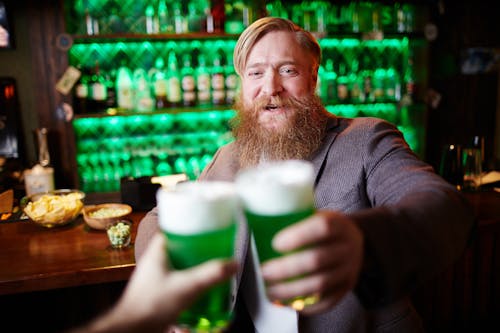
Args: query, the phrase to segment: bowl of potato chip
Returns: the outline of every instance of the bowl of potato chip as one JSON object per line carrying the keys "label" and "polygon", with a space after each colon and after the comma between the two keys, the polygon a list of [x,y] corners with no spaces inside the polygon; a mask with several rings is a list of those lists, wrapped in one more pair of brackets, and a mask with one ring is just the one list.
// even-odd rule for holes
{"label": "bowl of potato chip", "polygon": [[59,189],[47,192],[33,194],[22,199],[22,203],[23,211],[32,222],[47,228],[51,228],[68,224],[76,219],[81,212],[84,205],[83,200],[85,197],[85,193],[79,190],[73,189]]}

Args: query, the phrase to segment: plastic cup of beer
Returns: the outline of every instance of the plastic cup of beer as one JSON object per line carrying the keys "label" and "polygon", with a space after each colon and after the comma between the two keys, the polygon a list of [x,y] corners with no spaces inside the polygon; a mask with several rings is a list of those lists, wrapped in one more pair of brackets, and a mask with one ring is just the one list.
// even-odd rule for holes
{"label": "plastic cup of beer", "polygon": [[[275,251],[272,246],[272,239],[280,230],[313,214],[315,210],[314,205],[314,172],[311,162],[299,160],[289,160],[284,161],[264,163],[254,168],[247,169],[239,172],[236,177],[236,187],[241,200],[246,219],[254,238],[259,260],[262,263],[270,259],[284,255]],[[305,307],[317,301],[317,296],[305,296],[287,300],[285,304],[297,310],[301,310]]]}
{"label": "plastic cup of beer", "polygon": [[[211,259],[227,259],[233,257],[236,232],[236,219],[239,200],[233,184],[228,182],[197,182],[191,181],[177,184],[173,190],[160,188],[157,193],[157,202],[160,228],[167,239],[167,251],[169,262],[172,268],[179,270],[195,266]],[[202,295],[198,299],[191,307],[180,314],[178,321],[178,326],[191,332],[219,332],[229,325],[232,318],[230,310],[231,298],[230,291],[231,281],[227,281],[213,287]]]}

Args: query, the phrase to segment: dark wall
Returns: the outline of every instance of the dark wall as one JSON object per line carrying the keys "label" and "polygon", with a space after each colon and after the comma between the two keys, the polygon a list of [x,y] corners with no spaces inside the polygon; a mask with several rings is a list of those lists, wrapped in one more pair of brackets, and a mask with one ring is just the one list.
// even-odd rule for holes
{"label": "dark wall", "polygon": [[457,1],[447,0],[433,3],[431,10],[431,21],[435,23],[438,29],[438,36],[436,40],[430,42],[430,49],[429,88],[440,94],[441,100],[437,108],[429,107],[427,151],[427,160],[437,167],[443,145],[450,143],[467,144],[474,135],[482,135],[485,140],[485,165],[490,169],[499,166],[499,149],[498,134],[495,142],[495,135],[500,129],[498,125],[497,102],[499,88],[498,83],[499,72],[498,68],[489,72],[466,75],[461,72],[461,56],[466,49],[479,47],[486,48],[500,48],[500,21],[496,10],[492,10],[491,3],[484,1],[461,0]]}

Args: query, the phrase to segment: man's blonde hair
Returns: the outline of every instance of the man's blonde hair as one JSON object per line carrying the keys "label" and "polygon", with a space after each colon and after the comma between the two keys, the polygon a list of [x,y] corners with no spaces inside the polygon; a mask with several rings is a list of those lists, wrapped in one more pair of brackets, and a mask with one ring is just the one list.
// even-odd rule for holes
{"label": "man's blonde hair", "polygon": [[234,66],[237,73],[241,76],[246,65],[248,55],[255,44],[264,36],[269,32],[278,31],[293,32],[300,46],[309,52],[314,60],[312,67],[313,73],[317,73],[321,60],[321,50],[318,42],[311,33],[303,29],[291,21],[290,20],[276,17],[264,17],[257,20],[244,30],[238,40],[234,50]]}

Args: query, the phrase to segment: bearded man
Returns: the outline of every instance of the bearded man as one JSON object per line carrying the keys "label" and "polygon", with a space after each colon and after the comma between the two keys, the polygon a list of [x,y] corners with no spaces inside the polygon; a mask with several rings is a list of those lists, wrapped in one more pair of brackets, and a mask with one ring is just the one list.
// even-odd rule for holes
{"label": "bearded man", "polygon": [[[315,93],[321,54],[320,46],[313,36],[290,21],[279,18],[265,17],[254,22],[240,35],[234,51],[234,66],[241,80],[241,91],[236,104],[237,116],[232,123],[235,141],[220,148],[198,179],[232,181],[239,170],[267,161],[297,159],[312,161],[315,172],[315,214],[280,231],[273,239],[273,246],[277,251],[291,253],[265,262],[259,267],[266,284],[267,298],[258,293],[255,254],[250,247],[248,228],[245,223],[240,224],[236,257],[241,265],[233,293],[235,317],[231,332],[422,332],[424,327],[410,301],[410,295],[419,284],[435,276],[458,258],[464,250],[473,226],[473,214],[462,196],[413,153],[396,127],[385,121],[374,118],[341,118],[328,113]],[[136,241],[136,258],[138,262],[148,241],[158,230],[156,207],[140,223]],[[319,295],[318,301],[299,311],[275,307],[264,299],[286,300],[303,295]]]}

